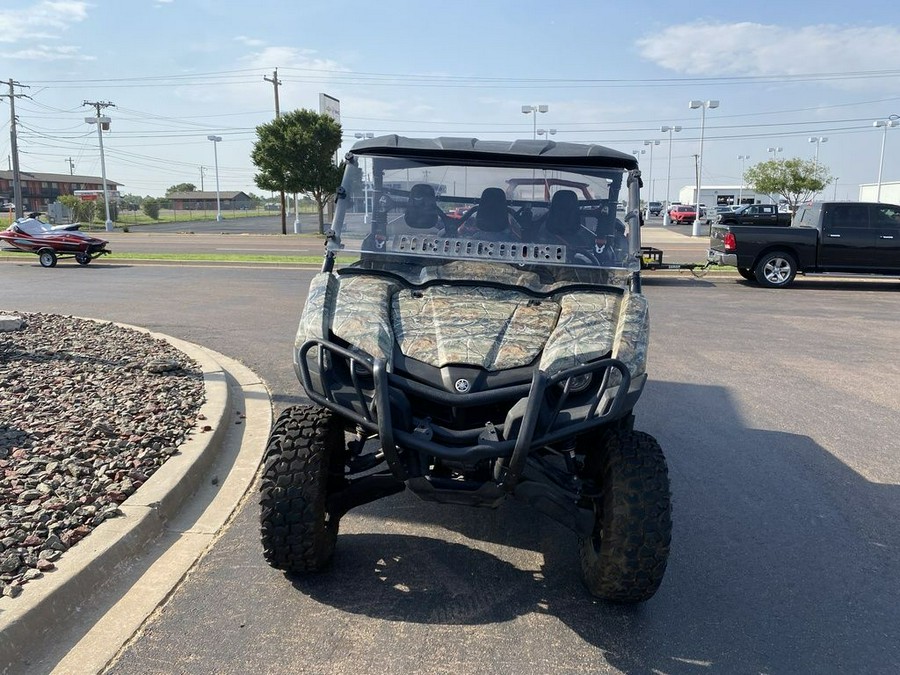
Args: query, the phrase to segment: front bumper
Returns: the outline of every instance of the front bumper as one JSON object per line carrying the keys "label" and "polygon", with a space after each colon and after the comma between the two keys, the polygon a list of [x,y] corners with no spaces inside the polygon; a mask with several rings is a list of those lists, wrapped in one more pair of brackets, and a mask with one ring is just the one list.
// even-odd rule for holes
{"label": "front bumper", "polygon": [[[462,394],[450,392],[388,371],[385,360],[364,355],[323,339],[311,339],[303,343],[295,352],[295,368],[307,395],[315,402],[379,436],[386,461],[393,475],[399,480],[406,480],[411,476],[399,449],[407,449],[448,461],[472,463],[482,460],[504,459],[502,482],[509,485],[517,481],[532,450],[564,441],[625,416],[637,402],[646,380],[645,373],[632,377],[626,365],[618,359],[609,358],[567,369],[552,376],[536,369],[530,383]],[[416,416],[409,399],[425,401],[431,404],[462,408],[512,401],[503,424],[486,423],[469,429],[451,429],[434,424],[428,417]],[[567,392],[569,379],[588,373],[599,379],[590,396],[582,397]],[[340,382],[331,375],[339,368],[351,382]]]}
{"label": "front bumper", "polygon": [[737,255],[732,253],[727,253],[711,249],[707,249],[707,261],[713,264],[720,265],[737,267]]}

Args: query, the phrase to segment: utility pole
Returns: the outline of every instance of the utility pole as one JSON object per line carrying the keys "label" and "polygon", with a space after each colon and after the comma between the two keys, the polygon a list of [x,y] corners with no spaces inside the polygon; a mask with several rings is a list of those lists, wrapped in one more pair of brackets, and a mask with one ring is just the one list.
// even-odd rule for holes
{"label": "utility pole", "polygon": [[74,175],[74,163],[73,159],[70,157],[66,160],[69,166],[70,174],[70,175]]}
{"label": "utility pole", "polygon": [[271,79],[264,75],[264,80],[272,83],[274,88],[275,110],[276,114],[276,118],[279,118],[280,116],[279,93],[278,88],[281,83],[278,79],[277,74],[277,67],[273,72],[273,76]]}
{"label": "utility pole", "polygon": [[15,110],[15,99],[18,97],[25,97],[25,94],[19,94],[15,93],[15,86],[21,87],[24,86],[10,78],[8,81],[9,93],[5,95],[0,95],[0,98],[8,97],[10,100],[10,109],[11,113],[10,123],[11,155],[13,178],[13,199],[16,219],[23,217],[22,191],[17,144],[16,119]]}
{"label": "utility pole", "polygon": [[[273,76],[270,80],[267,76],[263,76],[265,81],[272,83],[274,88],[275,106],[276,119],[280,118],[279,92],[278,88],[281,83],[277,77],[277,67],[273,72]],[[282,234],[287,234],[286,223],[286,199],[284,186],[281,186],[280,193],[281,221]]]}
{"label": "utility pole", "polygon": [[201,188],[201,192],[205,191],[204,190],[204,183],[205,167],[201,165],[199,168],[200,172]]}
{"label": "utility pole", "polygon": [[114,230],[110,214],[109,199],[106,174],[102,132],[104,128],[108,130],[110,123],[110,118],[101,116],[101,109],[115,106],[110,102],[99,101],[95,102],[90,102],[85,100],[82,105],[91,106],[96,109],[96,118],[84,118],[87,123],[95,123],[97,127],[101,164],[101,172],[106,221],[105,226],[107,232]]}

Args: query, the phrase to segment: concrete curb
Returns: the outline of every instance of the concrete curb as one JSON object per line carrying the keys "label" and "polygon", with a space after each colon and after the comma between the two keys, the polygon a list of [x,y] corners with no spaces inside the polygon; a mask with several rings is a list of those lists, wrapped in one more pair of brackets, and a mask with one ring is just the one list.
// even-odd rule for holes
{"label": "concrete curb", "polygon": [[[98,668],[91,668],[83,661],[72,672],[98,672],[185,574],[227,523],[255,477],[271,422],[271,403],[267,389],[258,376],[234,360],[200,346],[134,326],[118,324],[167,341],[201,365],[207,398],[199,412],[207,419],[200,420],[188,440],[120,507],[124,515],[104,522],[60,558],[55,571],[29,583],[19,598],[0,598],[0,672],[22,672],[34,662],[36,655],[53,649],[61,634],[83,618],[78,615],[123,564],[141,555],[170,531],[189,531],[202,534],[202,539],[189,556],[182,555],[181,571],[161,595],[144,594],[154,602],[145,615],[137,618],[120,643],[106,646],[113,653],[104,655]],[[203,480],[223,449],[227,437],[236,421],[247,422],[225,471],[235,470],[213,485],[213,493],[200,506],[200,512],[186,515],[193,500],[207,487]],[[235,411],[244,412],[246,399],[253,401],[253,414],[236,420]],[[200,430],[207,425],[213,428],[209,433]],[[102,655],[93,648],[95,658]],[[117,620],[120,631],[124,624]]]}

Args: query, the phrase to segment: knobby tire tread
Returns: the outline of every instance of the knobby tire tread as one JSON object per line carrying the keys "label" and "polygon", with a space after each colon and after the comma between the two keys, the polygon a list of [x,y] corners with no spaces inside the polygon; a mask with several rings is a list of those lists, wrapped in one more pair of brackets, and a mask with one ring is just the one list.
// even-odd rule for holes
{"label": "knobby tire tread", "polygon": [[597,597],[617,603],[635,603],[648,600],[657,592],[665,573],[671,540],[671,504],[668,472],[664,456],[658,442],[648,434],[632,431],[609,432],[604,438],[605,449],[589,457],[587,471],[602,489],[602,496],[596,501],[594,537],[582,539],[580,549],[581,564],[584,581],[590,592]]}
{"label": "knobby tire tread", "polygon": [[329,485],[335,483],[334,471],[342,472],[343,429],[330,411],[317,406],[295,406],[284,410],[273,426],[267,446],[260,492],[262,545],[266,559],[271,566],[292,573],[316,572],[327,566],[333,555],[340,520],[329,516],[326,507]]}

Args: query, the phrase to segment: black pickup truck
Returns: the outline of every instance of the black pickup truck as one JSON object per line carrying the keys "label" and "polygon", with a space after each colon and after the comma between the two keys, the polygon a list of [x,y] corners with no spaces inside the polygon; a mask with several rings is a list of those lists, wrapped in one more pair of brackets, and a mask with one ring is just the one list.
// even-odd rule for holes
{"label": "black pickup truck", "polygon": [[816,202],[799,209],[789,227],[769,226],[739,226],[716,224],[712,226],[708,260],[712,263],[735,266],[743,277],[767,287],[778,288],[788,286],[797,274],[828,273],[900,276],[900,206],[891,204],[851,202]]}
{"label": "black pickup truck", "polygon": [[717,224],[726,225],[740,225],[744,226],[751,225],[787,226],[791,225],[792,214],[787,212],[780,212],[775,204],[750,204],[738,208],[733,211],[720,214],[717,219]]}

